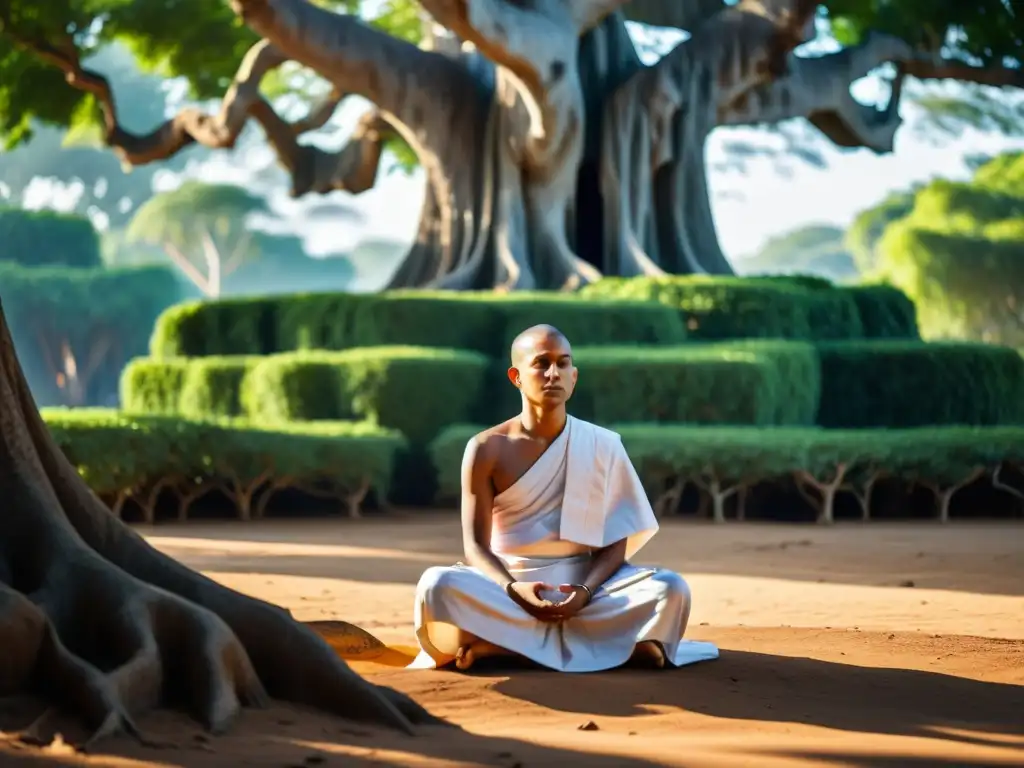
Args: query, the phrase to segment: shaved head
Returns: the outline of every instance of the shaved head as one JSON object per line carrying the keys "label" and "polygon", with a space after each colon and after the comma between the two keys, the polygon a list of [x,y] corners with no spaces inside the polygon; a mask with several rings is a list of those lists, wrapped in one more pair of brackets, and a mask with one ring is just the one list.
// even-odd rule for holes
{"label": "shaved head", "polygon": [[564,345],[567,350],[570,346],[567,337],[554,326],[547,324],[538,324],[524,330],[513,340],[511,347],[511,359],[512,365],[518,367],[524,356],[532,356],[537,347],[539,342],[550,341],[556,341]]}
{"label": "shaved head", "polygon": [[508,370],[509,379],[521,392],[525,408],[538,408],[548,412],[552,409],[564,408],[565,403],[571,396],[577,380],[577,371],[573,364],[571,347],[566,336],[556,328],[546,323],[530,327],[518,335],[511,345],[511,366]]}

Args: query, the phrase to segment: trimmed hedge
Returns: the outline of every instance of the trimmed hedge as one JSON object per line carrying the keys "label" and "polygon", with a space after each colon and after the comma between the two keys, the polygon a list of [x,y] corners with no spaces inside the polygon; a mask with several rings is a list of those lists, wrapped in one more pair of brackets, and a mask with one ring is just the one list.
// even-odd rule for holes
{"label": "trimmed hedge", "polygon": [[678,344],[687,337],[677,314],[658,304],[619,300],[585,301],[570,295],[554,293],[439,293],[396,291],[377,294],[313,294],[183,303],[164,313],[157,321],[149,348],[153,357],[232,355],[261,355],[311,349],[341,350],[356,347],[408,345],[476,351],[495,358],[506,358],[511,340],[526,327],[542,322],[557,325],[576,345],[633,344]]}
{"label": "trimmed hedge", "polygon": [[691,339],[720,340],[754,338],[773,338],[807,340],[852,339],[868,337],[918,338],[916,315],[911,300],[891,286],[834,286],[822,278],[792,276],[728,277],[691,275],[653,278],[606,278],[584,288],[580,293],[587,298],[619,298],[663,303],[680,311]]}
{"label": "trimmed hedge", "polygon": [[[702,424],[852,428],[1024,424],[1024,359],[1013,349],[974,344],[943,344],[890,340],[818,343],[777,340],[746,340],[665,347],[576,347],[575,356],[580,375],[570,410],[581,418],[603,424],[624,421]],[[122,404],[131,413],[177,414],[191,418],[238,416],[274,423],[292,420],[369,420],[400,431],[419,447],[446,426],[463,420],[497,423],[519,411],[518,393],[505,379],[506,363],[472,352],[414,347],[374,347],[335,352],[299,352],[259,357],[223,357],[136,359],[126,368],[122,380]]]}
{"label": "trimmed hedge", "polygon": [[[714,519],[724,520],[725,501],[736,493],[763,484],[789,481],[818,494],[818,520],[830,523],[834,517],[834,501],[839,491],[848,490],[858,495],[865,517],[870,516],[871,488],[880,477],[895,478],[934,491],[940,519],[948,519],[951,497],[966,485],[1006,463],[1024,467],[1024,427],[940,428],[896,430],[829,430],[811,428],[704,427],[677,425],[623,424],[614,426],[654,505],[660,507],[663,494],[678,494],[681,486],[691,482],[712,498]],[[482,427],[463,423],[446,429],[430,445],[430,456],[438,477],[438,500],[450,503],[460,496],[460,468],[465,445]]]}
{"label": "trimmed hedge", "polygon": [[287,488],[314,488],[347,503],[350,514],[358,512],[358,505],[370,489],[385,499],[397,459],[407,443],[399,433],[366,423],[338,422],[296,423],[267,428],[238,420],[200,421],[154,416],[133,416],[109,409],[42,409],[42,415],[57,444],[95,493],[110,497],[117,512],[129,498],[138,501],[147,522],[153,521],[156,498],[161,491],[171,491],[179,495],[179,517],[185,517],[192,501],[209,491],[220,490],[233,500],[242,519],[261,516],[272,494]]}
{"label": "trimmed hedge", "polygon": [[603,424],[624,421],[751,425],[812,424],[818,402],[817,361],[813,347],[805,342],[748,342],[649,349],[609,348],[577,348],[574,356],[580,375],[570,410],[580,418]]}
{"label": "trimmed hedge", "polygon": [[[270,423],[294,420],[366,419],[403,432],[416,446],[430,441],[444,426],[466,420],[502,421],[520,410],[518,391],[505,380],[506,364],[472,352],[411,347],[371,347],[337,352],[311,351],[256,357],[239,356],[134,360],[122,377],[122,402],[126,412],[176,414],[192,418],[240,416]],[[581,417],[604,424],[625,419],[695,423],[780,424],[812,424],[818,407],[819,373],[815,348],[806,342],[750,341],[713,345],[683,345],[671,347],[578,347],[575,354],[581,373],[571,409]]]}
{"label": "trimmed hedge", "polygon": [[897,288],[885,284],[847,286],[839,289],[849,294],[856,304],[861,321],[864,337],[871,339],[920,339],[920,335],[915,304],[911,298]]}
{"label": "trimmed hedge", "polygon": [[196,418],[216,416],[241,416],[263,423],[277,424],[289,421],[365,420],[398,430],[415,444],[426,443],[446,424],[482,417],[480,409],[491,361],[484,356],[473,352],[415,347],[373,347],[334,352],[319,351],[286,353],[261,357],[241,356],[134,360],[125,370],[122,380],[122,404],[127,412],[173,414]]}
{"label": "trimmed hedge", "polygon": [[817,423],[826,428],[903,428],[936,425],[973,425],[1024,424],[1024,359],[1011,348],[973,343],[930,343],[890,340],[818,343],[818,351],[821,362],[821,395]]}

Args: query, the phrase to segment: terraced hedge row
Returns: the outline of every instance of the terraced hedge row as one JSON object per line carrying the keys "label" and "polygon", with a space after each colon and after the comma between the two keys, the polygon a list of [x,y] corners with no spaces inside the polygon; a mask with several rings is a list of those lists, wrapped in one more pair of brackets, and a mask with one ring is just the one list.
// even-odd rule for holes
{"label": "terraced hedge row", "polygon": [[[677,506],[686,485],[693,484],[710,498],[712,519],[724,522],[727,500],[762,485],[790,482],[816,505],[819,522],[832,523],[838,494],[851,493],[860,505],[863,520],[871,518],[872,490],[881,479],[895,480],[933,492],[938,519],[948,521],[953,495],[974,482],[989,478],[1001,489],[1024,500],[1024,488],[1001,483],[999,473],[1008,467],[1024,478],[1024,427],[953,427],[897,430],[831,430],[808,428],[699,427],[678,425],[614,424],[656,510],[665,515]],[[467,441],[482,428],[476,425],[454,425],[440,434],[430,446],[431,459],[438,477],[438,498],[450,504],[460,493],[460,463]]]}
{"label": "terraced hedge row", "polygon": [[357,347],[403,345],[471,351],[506,359],[511,341],[522,329],[541,322],[557,325],[578,345],[621,344],[680,344],[687,336],[678,313],[662,305],[617,299],[585,301],[559,293],[513,294],[398,291],[378,294],[298,294],[286,296],[182,303],[165,312],[156,323],[150,346],[152,356],[162,358],[176,356],[264,355],[301,350],[341,350]]}
{"label": "terraced hedge row", "polygon": [[687,277],[648,279],[604,279],[574,295],[551,293],[519,293],[513,294],[394,291],[377,294],[308,294],[181,304],[164,313],[158,321],[150,344],[152,356],[262,355],[309,349],[341,350],[356,347],[406,345],[468,350],[504,360],[511,340],[520,330],[537,323],[551,323],[562,329],[576,346],[678,344],[688,338],[699,341],[747,338],[768,338],[810,340],[874,338],[918,338],[914,305],[904,294],[888,286],[837,287],[819,279],[783,277],[757,278]]}
{"label": "terraced hedge row", "polygon": [[[358,516],[361,503],[371,491],[378,502],[394,497],[406,481],[400,459],[408,444],[401,434],[362,422],[292,423],[271,428],[235,420],[201,421],[155,416],[133,416],[106,409],[43,409],[44,418],[56,441],[90,486],[119,512],[128,500],[138,505],[146,522],[152,522],[158,498],[176,496],[178,517],[185,518],[194,500],[218,490],[230,500],[241,519],[261,517],[275,494],[289,489],[335,500],[340,512]],[[988,479],[990,486],[1024,500],[1024,488],[999,479],[1005,470],[1024,478],[1024,427],[948,428],[849,431],[808,428],[692,427],[677,425],[624,424],[615,426],[657,510],[671,514],[687,484],[697,487],[711,500],[713,518],[723,520],[728,499],[762,486],[790,481],[815,501],[820,522],[832,522],[838,494],[850,493],[858,500],[865,518],[871,515],[872,489],[879,480],[894,479],[933,491],[938,517],[947,520],[954,495],[968,485]],[[459,495],[459,469],[465,444],[480,427],[461,423],[447,428],[428,446],[440,503],[452,503]]]}
{"label": "terraced hedge row", "polygon": [[[579,418],[606,424],[627,421],[690,424],[854,428],[1024,424],[1024,359],[1012,349],[976,344],[932,344],[893,340],[831,342],[818,344],[791,341],[751,340],[652,348],[578,347],[575,353],[581,376],[570,409]],[[456,422],[499,422],[518,410],[518,393],[505,379],[505,365],[473,352],[415,347],[374,347],[335,352],[296,352],[260,357],[238,356],[133,360],[122,378],[122,406],[128,412],[179,415],[191,418],[244,417],[270,423],[292,420],[368,420],[401,432],[417,445],[424,445],[443,428]]]}
{"label": "terraced hedge row", "polygon": [[826,280],[810,277],[775,276],[757,277],[667,276],[656,278],[606,278],[584,288],[580,293],[584,299],[611,298],[659,302],[680,312],[691,339],[716,340],[747,338],[781,338],[815,340],[878,338],[919,339],[914,303],[904,293],[888,285],[834,286]]}
{"label": "terraced hedge row", "polygon": [[108,499],[117,514],[128,500],[136,501],[146,522],[152,522],[157,499],[164,491],[178,496],[178,518],[185,518],[193,501],[212,491],[221,491],[232,501],[241,520],[262,516],[270,499],[279,491],[297,489],[336,499],[342,509],[356,516],[363,500],[370,491],[385,499],[393,482],[395,464],[408,442],[401,434],[371,424],[354,422],[281,423],[269,429],[239,420],[197,421],[170,417],[129,415],[110,409],[42,409],[43,418],[62,450],[94,492]]}

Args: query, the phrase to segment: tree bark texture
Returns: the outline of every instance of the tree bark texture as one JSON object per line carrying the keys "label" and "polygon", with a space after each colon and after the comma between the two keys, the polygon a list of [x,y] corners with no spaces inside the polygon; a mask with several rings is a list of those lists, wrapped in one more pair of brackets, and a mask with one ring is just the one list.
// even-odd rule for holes
{"label": "tree bark texture", "polygon": [[[286,610],[228,589],[158,552],[108,510],[86,485],[52,439],[29,392],[0,306],[0,498],[4,498],[0,525],[0,697],[29,691],[46,696],[55,707],[29,728],[29,735],[46,738],[70,714],[85,728],[85,743],[120,731],[140,735],[134,723],[136,715],[161,703],[182,706],[213,733],[224,730],[243,706],[259,706],[271,697],[316,707],[350,718],[374,721],[411,732],[415,724],[435,722],[423,709],[399,692],[373,685],[355,674],[320,636],[294,620]],[[347,631],[354,645],[375,643],[373,637],[350,625]]]}
{"label": "tree bark texture", "polygon": [[[676,0],[421,0],[435,21],[454,34],[455,43],[423,49],[373,28],[354,16],[334,13],[304,0],[231,0],[236,13],[263,39],[246,54],[216,116],[186,109],[147,135],[132,135],[119,124],[113,94],[104,77],[83,67],[68,42],[11,37],[64,71],[70,84],[93,94],[103,110],[107,142],[129,166],[158,161],[193,143],[229,149],[250,117],[260,125],[291,178],[293,196],[343,189],[356,195],[374,186],[385,140],[397,134],[415,150],[427,175],[427,189],[415,242],[388,286],[454,289],[571,289],[604,276],[733,272],[720,247],[707,189],[705,144],[717,126],[768,123],[804,116],[839,146],[890,151],[899,121],[898,108],[904,75],[1016,84],[1021,75],[949,65],[887,35],[871,35],[858,46],[817,58],[798,58],[791,52],[813,34],[814,0]],[[303,121],[287,123],[259,93],[260,79],[289,59],[316,72],[334,86],[328,98]],[[323,125],[349,94],[361,95],[375,105],[337,153],[300,143],[300,136]],[[626,18],[685,28],[691,36],[652,66],[642,65],[625,26]],[[898,68],[888,108],[880,110],[858,104],[848,93],[853,82],[886,61]]]}

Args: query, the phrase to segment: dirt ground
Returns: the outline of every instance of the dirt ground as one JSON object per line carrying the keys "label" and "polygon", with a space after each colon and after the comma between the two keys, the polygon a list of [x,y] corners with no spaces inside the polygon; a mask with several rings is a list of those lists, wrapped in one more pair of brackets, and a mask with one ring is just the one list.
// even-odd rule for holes
{"label": "dirt ground", "polygon": [[638,560],[673,568],[687,577],[696,599],[687,636],[719,643],[721,659],[670,672],[624,671],[572,677],[509,667],[469,673],[401,670],[411,651],[412,596],[418,575],[429,565],[450,563],[459,557],[458,520],[453,514],[417,513],[386,519],[166,525],[142,531],[155,546],[236,589],[282,604],[303,621],[342,619],[361,625],[393,648],[380,657],[351,661],[364,676],[407,692],[460,729],[426,728],[415,739],[280,705],[246,713],[227,736],[213,738],[179,714],[159,711],[142,719],[145,731],[176,744],[156,751],[119,738],[101,745],[103,754],[77,755],[58,743],[42,750],[23,747],[10,735],[0,742],[0,765],[325,766],[695,766],[867,765],[878,766],[1024,765],[1024,524],[883,523],[834,526],[667,524]]}

